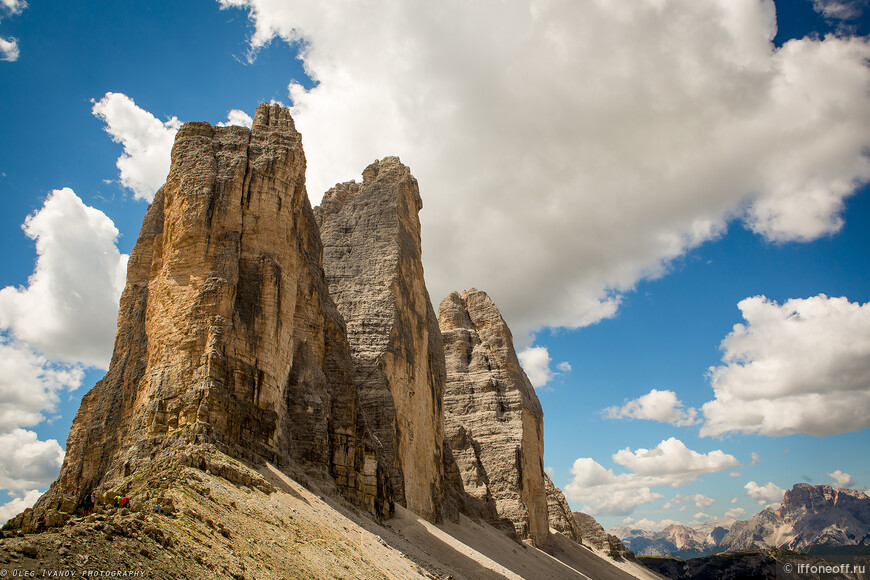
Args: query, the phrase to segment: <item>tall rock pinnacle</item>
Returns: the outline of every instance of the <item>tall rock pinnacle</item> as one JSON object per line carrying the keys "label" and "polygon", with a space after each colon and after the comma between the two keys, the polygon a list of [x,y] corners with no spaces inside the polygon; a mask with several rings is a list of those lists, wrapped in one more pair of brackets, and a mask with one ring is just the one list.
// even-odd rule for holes
{"label": "tall rock pinnacle", "polygon": [[511,333],[496,306],[485,292],[473,289],[460,293],[453,292],[440,303],[439,322],[443,334],[447,371],[447,383],[444,397],[445,437],[458,467],[465,493],[490,509],[490,520],[497,525],[501,519],[510,521],[519,537],[532,539],[538,547],[547,544],[549,536],[548,511],[543,464],[543,412],[533,387],[521,367],[514,349]]}
{"label": "tall rock pinnacle", "polygon": [[324,265],[330,294],[347,323],[348,338],[355,367],[355,380],[362,409],[370,427],[383,446],[386,462],[390,469],[396,500],[431,521],[438,520],[443,490],[442,442],[443,438],[442,396],[445,378],[443,345],[435,313],[424,283],[418,213],[422,206],[417,181],[397,157],[387,157],[368,166],[363,173],[363,181],[338,184],[325,194],[321,206],[315,209],[324,247]]}
{"label": "tall rock pinnacle", "polygon": [[113,358],[107,375],[85,396],[70,433],[64,467],[51,492],[60,493],[112,485],[163,452],[181,454],[192,445],[208,444],[242,459],[300,465],[329,473],[344,494],[378,514],[390,510],[386,482],[378,473],[375,445],[366,446],[343,321],[328,294],[321,265],[322,249],[304,181],[306,163],[299,135],[286,108],[263,104],[258,109],[251,129],[187,122],[176,135],[169,178],[146,213],[141,233],[129,261],[126,287],[122,295]]}

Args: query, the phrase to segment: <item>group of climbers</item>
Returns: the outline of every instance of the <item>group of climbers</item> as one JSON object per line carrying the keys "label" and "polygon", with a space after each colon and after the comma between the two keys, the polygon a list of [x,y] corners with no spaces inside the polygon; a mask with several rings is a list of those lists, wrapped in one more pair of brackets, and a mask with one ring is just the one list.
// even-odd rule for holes
{"label": "group of climbers", "polygon": [[[71,493],[70,497],[75,498],[78,509],[80,509],[82,514],[86,516],[92,513],[97,502],[96,494],[93,492],[83,494],[78,490]],[[114,508],[129,508],[129,499],[126,494],[116,495],[114,499]]]}

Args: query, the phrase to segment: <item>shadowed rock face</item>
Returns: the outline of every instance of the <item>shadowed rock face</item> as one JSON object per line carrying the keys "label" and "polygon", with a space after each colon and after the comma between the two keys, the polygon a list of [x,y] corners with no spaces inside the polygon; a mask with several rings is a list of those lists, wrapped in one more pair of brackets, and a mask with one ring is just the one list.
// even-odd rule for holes
{"label": "shadowed rock face", "polygon": [[389,512],[389,491],[375,459],[376,445],[366,443],[365,426],[359,413],[343,320],[329,297],[321,265],[322,248],[304,184],[305,162],[300,136],[287,109],[263,104],[258,109],[251,129],[188,122],[177,133],[169,176],[149,208],[128,265],[127,284],[122,296],[113,358],[107,375],[86,395],[70,432],[62,474],[42,502],[50,502],[52,494],[108,486],[126,477],[161,452],[197,444],[214,444],[235,457],[284,465],[292,463],[331,474],[342,493],[380,515]]}
{"label": "shadowed rock face", "polygon": [[447,371],[447,384],[444,397],[445,437],[459,471],[465,494],[476,500],[489,520],[496,525],[508,519],[519,537],[532,539],[537,546],[546,545],[549,536],[548,513],[543,466],[543,413],[533,387],[519,364],[508,328],[495,305],[485,292],[472,289],[459,294],[455,292],[443,300],[439,308],[439,323],[443,334]]}
{"label": "shadowed rock face", "polygon": [[443,346],[436,316],[424,283],[418,213],[422,206],[417,181],[397,157],[388,157],[365,168],[362,183],[351,182],[339,184],[325,194],[321,206],[315,209],[324,247],[324,265],[330,294],[347,323],[347,334],[355,369],[355,381],[362,410],[370,427],[382,446],[397,501],[431,521],[439,520],[443,491],[442,442],[443,438],[442,398],[445,379]]}
{"label": "shadowed rock face", "polygon": [[562,491],[554,485],[548,475],[544,472],[544,482],[545,486],[548,510],[549,527],[565,535],[576,542],[581,543],[582,539],[582,535],[569,505]]}

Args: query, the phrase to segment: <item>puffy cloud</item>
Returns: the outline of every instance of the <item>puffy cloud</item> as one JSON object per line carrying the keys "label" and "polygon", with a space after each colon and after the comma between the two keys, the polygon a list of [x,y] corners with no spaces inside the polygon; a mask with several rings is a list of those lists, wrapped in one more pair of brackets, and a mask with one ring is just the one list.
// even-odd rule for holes
{"label": "puffy cloud", "polygon": [[13,37],[8,38],[0,37],[0,60],[13,62],[19,59],[20,52],[17,39]]}
{"label": "puffy cloud", "polygon": [[614,462],[625,467],[642,476],[665,478],[674,487],[697,479],[698,475],[721,471],[740,465],[735,457],[717,449],[706,454],[702,454],[690,449],[681,440],[671,437],[652,449],[639,448],[635,453],[626,447],[613,455]]}
{"label": "puffy cloud", "polygon": [[768,482],[765,486],[761,486],[754,481],[750,481],[744,487],[748,495],[761,506],[768,506],[780,503],[783,499],[785,490],[779,487],[772,482]]}
{"label": "puffy cloud", "polygon": [[26,288],[7,287],[0,290],[0,330],[9,330],[17,341],[25,343],[52,359],[107,368],[113,345],[119,299],[125,282],[127,256],[120,254],[115,244],[119,232],[111,220],[99,210],[88,206],[69,187],[51,192],[42,208],[26,218],[23,228],[26,235],[36,242],[37,262]]}
{"label": "puffy cloud", "polygon": [[[550,366],[552,360],[546,346],[531,346],[517,353],[518,358],[522,366],[530,381],[534,387],[543,387],[551,380],[560,373],[555,372]],[[571,371],[570,363],[562,362],[555,367],[561,372],[567,372]]]}
{"label": "puffy cloud", "polygon": [[744,516],[746,512],[744,508],[736,507],[738,508],[733,508],[729,510],[725,513],[725,518],[732,518],[738,520]]}
{"label": "puffy cloud", "polygon": [[550,367],[551,358],[550,358],[547,347],[540,346],[536,347],[530,347],[518,353],[518,357],[521,364],[529,379],[534,387],[542,387],[553,378],[554,374]]}
{"label": "puffy cloud", "polygon": [[680,494],[675,495],[673,498],[662,505],[662,509],[672,509],[678,506],[691,503],[695,505],[698,509],[705,509],[714,504],[716,500],[700,493],[688,496],[684,496]]}
{"label": "puffy cloud", "polygon": [[662,494],[651,491],[645,478],[640,478],[633,474],[614,474],[612,470],[606,469],[591,458],[577,458],[570,471],[573,477],[570,483],[566,485],[564,491],[567,499],[583,503],[581,511],[594,515],[627,515],[640,505],[653,502],[663,498]]}
{"label": "puffy cloud", "polygon": [[138,107],[130,97],[120,93],[107,92],[104,97],[93,105],[92,112],[106,124],[106,130],[114,141],[122,144],[123,152],[116,164],[120,172],[121,183],[132,190],[136,198],[151,202],[156,192],[165,181],[170,167],[172,147],[176,133],[182,123],[174,116],[166,122],[161,122],[150,113]]}
{"label": "puffy cloud", "polygon": [[677,426],[686,426],[700,423],[696,418],[697,411],[693,408],[684,409],[684,405],[673,391],[652,389],[651,392],[636,399],[627,402],[621,407],[612,406],[601,411],[609,418],[619,418],[644,419],[667,423]]}
{"label": "puffy cloud", "polygon": [[16,15],[21,13],[27,6],[27,2],[23,0],[0,0],[0,5],[11,15]]}
{"label": "puffy cloud", "polygon": [[551,466],[547,466],[544,470],[547,475],[551,478],[555,476],[555,470],[556,469]]}
{"label": "puffy cloud", "polygon": [[246,9],[253,23],[252,48],[263,46],[275,37],[300,44],[302,61],[315,86],[309,90],[294,82],[289,88],[296,125],[303,134],[308,162],[308,190],[314,202],[333,183],[352,178],[374,158],[396,153],[412,168],[423,189],[424,256],[430,293],[441,297],[456,287],[486,287],[518,336],[540,326],[584,326],[615,314],[622,294],[643,278],[662,275],[671,259],[722,233],[729,220],[742,216],[753,230],[773,240],[809,240],[838,231],[844,199],[870,178],[870,134],[864,128],[870,124],[870,42],[863,38],[803,38],[775,48],[775,7],[772,0],[649,0],[635,3],[550,1],[490,2],[391,0],[335,6],[299,0],[219,0],[222,7]]}
{"label": "puffy cloud", "polygon": [[80,386],[83,376],[82,370],[75,366],[51,364],[45,358],[34,353],[29,349],[19,344],[9,344],[0,334],[0,435],[7,434],[21,427],[35,425],[44,419],[43,412],[53,411],[58,400],[58,393],[63,390],[73,390]]}
{"label": "puffy cloud", "polygon": [[0,434],[0,489],[15,490],[23,490],[48,487],[58,474],[64,458],[64,452],[56,440],[39,441],[35,432],[22,429],[16,429],[8,433]]}
{"label": "puffy cloud", "polygon": [[9,493],[14,496],[12,500],[0,506],[0,525],[4,524],[10,519],[28,508],[33,506],[42,494],[39,490],[27,490],[21,494]]}
{"label": "puffy cloud", "polygon": [[774,436],[801,433],[822,436],[860,430],[870,426],[870,415],[862,411],[870,407],[870,305],[849,302],[846,298],[829,298],[823,294],[807,299],[791,299],[781,305],[762,296],[744,299],[738,304],[746,324],[738,324],[722,342],[724,365],[710,368],[710,378],[716,399],[702,406],[705,422],[700,430],[701,436],[716,436],[731,432],[755,433]]}
{"label": "puffy cloud", "polygon": [[851,475],[842,471],[838,469],[833,472],[826,474],[834,480],[836,487],[841,488],[850,488],[854,483],[853,479]]}
{"label": "puffy cloud", "polygon": [[742,477],[742,473],[738,472],[731,472],[730,471],[729,476],[734,478],[738,477]]}
{"label": "puffy cloud", "polygon": [[235,125],[250,128],[252,127],[253,119],[248,114],[241,110],[233,109],[228,112],[228,120],[225,122],[218,123],[218,126],[230,126]]}
{"label": "puffy cloud", "polygon": [[[584,503],[582,510],[593,515],[628,515],[639,505],[653,502],[664,497],[661,493],[651,491],[652,487],[668,485],[674,487],[695,481],[700,475],[723,470],[738,463],[735,458],[718,450],[704,455],[689,449],[679,440],[672,438],[661,442],[654,450],[640,449],[633,453],[628,447],[611,456],[614,462],[629,469],[629,473],[616,474],[590,458],[578,458],[571,467],[572,480],[564,489],[567,499]],[[709,499],[699,495],[698,500],[703,503]]]}

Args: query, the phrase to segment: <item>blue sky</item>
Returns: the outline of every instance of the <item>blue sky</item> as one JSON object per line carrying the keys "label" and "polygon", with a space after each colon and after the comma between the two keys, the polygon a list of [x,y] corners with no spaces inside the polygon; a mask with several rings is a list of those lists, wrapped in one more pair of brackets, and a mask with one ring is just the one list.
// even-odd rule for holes
{"label": "blue sky", "polygon": [[433,303],[452,291],[474,286],[488,291],[506,316],[545,410],[545,464],[573,507],[591,512],[604,524],[657,525],[732,515],[748,517],[800,481],[870,488],[870,467],[866,459],[870,415],[870,278],[866,264],[870,218],[870,93],[868,4],[862,1],[648,0],[626,8],[559,2],[430,4],[382,0],[373,7],[253,0],[73,4],[0,0],[0,101],[5,112],[0,150],[0,289],[0,448],[1,520],[18,512],[53,480],[80,397],[101,377],[109,354],[120,276],[151,194],[165,176],[172,134],[179,121],[244,122],[259,102],[277,100],[291,107],[305,144],[312,204],[333,183],[355,178],[373,159],[395,154],[411,167],[422,187],[424,262]]}

